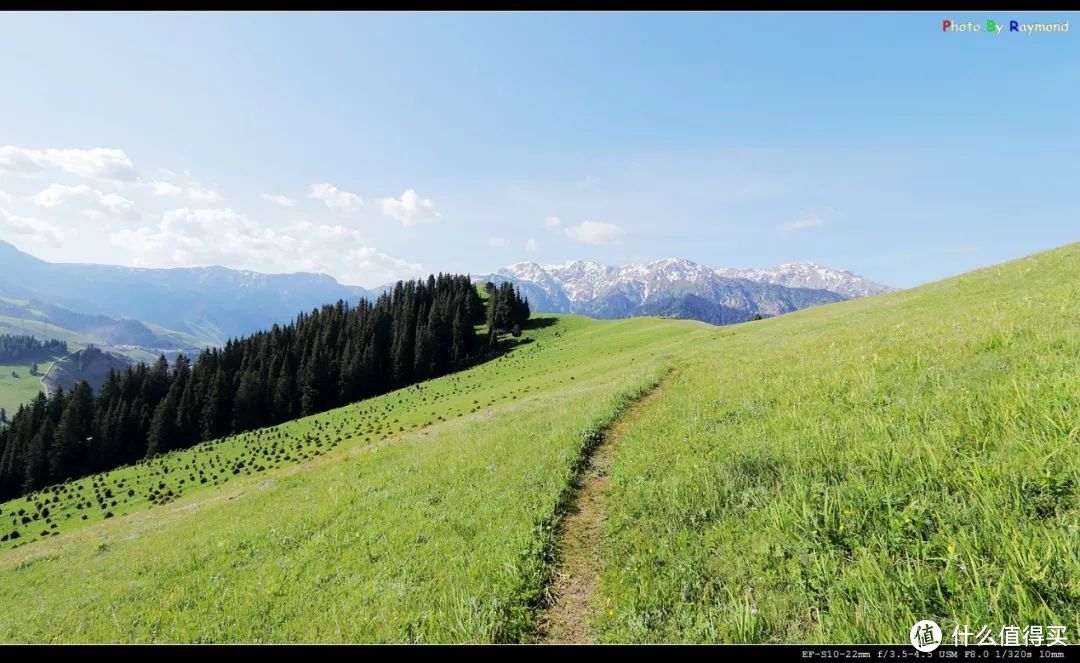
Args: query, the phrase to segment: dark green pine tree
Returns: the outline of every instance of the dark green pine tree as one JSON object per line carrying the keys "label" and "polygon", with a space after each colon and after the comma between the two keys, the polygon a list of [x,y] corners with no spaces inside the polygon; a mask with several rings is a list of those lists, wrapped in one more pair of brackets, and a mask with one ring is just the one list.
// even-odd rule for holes
{"label": "dark green pine tree", "polygon": [[473,330],[466,324],[467,314],[467,304],[456,308],[455,311],[451,329],[451,358],[454,363],[461,362],[469,358],[472,352],[471,343],[473,336]]}
{"label": "dark green pine tree", "polygon": [[300,384],[300,416],[306,416],[320,411],[320,404],[323,397],[321,386],[327,371],[326,363],[321,348],[315,348],[306,363],[302,365]]}
{"label": "dark green pine tree", "polygon": [[256,371],[249,369],[242,373],[239,382],[233,408],[233,432],[239,432],[249,430],[259,426],[264,412],[262,389],[262,384]]}
{"label": "dark green pine tree", "polygon": [[199,412],[201,401],[200,382],[186,356],[180,355],[176,360],[173,378],[183,384],[176,414],[176,426],[178,439],[183,443],[199,438]]}
{"label": "dark green pine tree", "polygon": [[202,436],[203,440],[215,439],[224,436],[228,431],[228,421],[230,414],[230,409],[228,403],[228,387],[225,376],[224,371],[219,367],[214,373],[204,405],[201,422]]}
{"label": "dark green pine tree", "polygon": [[425,325],[418,325],[415,337],[414,360],[412,374],[417,381],[428,379],[433,374],[434,346],[432,336],[429,328]]}
{"label": "dark green pine tree", "polygon": [[178,396],[171,389],[169,394],[156,406],[151,421],[147,441],[146,457],[150,458],[176,448],[178,441],[177,414],[178,406]]}
{"label": "dark green pine tree", "polygon": [[273,421],[276,423],[289,420],[297,416],[296,399],[296,381],[295,372],[290,361],[286,358],[281,364],[273,389],[272,398]]}
{"label": "dark green pine tree", "polygon": [[26,459],[24,482],[22,488],[23,492],[31,492],[48,484],[50,476],[50,466],[49,457],[53,452],[54,442],[54,424],[47,419],[30,442]]}
{"label": "dark green pine tree", "polygon": [[55,441],[49,453],[49,465],[50,475],[53,481],[60,482],[72,477],[81,476],[88,443],[93,431],[94,407],[93,390],[85,380],[79,382],[74,388],[68,400],[56,430]]}

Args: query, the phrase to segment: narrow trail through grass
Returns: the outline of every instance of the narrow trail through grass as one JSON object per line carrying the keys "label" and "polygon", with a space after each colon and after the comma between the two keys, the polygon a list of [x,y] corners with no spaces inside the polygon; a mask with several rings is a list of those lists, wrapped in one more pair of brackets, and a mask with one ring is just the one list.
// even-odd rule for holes
{"label": "narrow trail through grass", "polygon": [[557,535],[557,560],[548,590],[548,600],[538,619],[539,642],[555,644],[578,643],[595,643],[591,624],[600,585],[602,532],[607,510],[609,469],[615,457],[619,440],[643,412],[657,403],[667,385],[678,373],[678,368],[671,368],[667,374],[624,411],[602,435],[597,443],[585,446],[581,468],[571,487],[571,491],[561,510]]}

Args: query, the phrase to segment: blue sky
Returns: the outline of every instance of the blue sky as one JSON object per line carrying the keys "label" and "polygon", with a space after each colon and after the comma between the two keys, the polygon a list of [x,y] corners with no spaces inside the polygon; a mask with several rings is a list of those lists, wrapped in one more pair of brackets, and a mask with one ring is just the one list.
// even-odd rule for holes
{"label": "blue sky", "polygon": [[[488,271],[513,262],[589,259],[611,264],[679,256],[712,266],[765,266],[804,259],[846,268],[891,285],[911,286],[1080,239],[1080,113],[1080,15],[987,13],[757,14],[557,13],[381,14],[4,14],[0,34],[0,238],[46,259],[151,266],[214,264],[271,271],[321,270],[349,283],[372,286],[394,278],[439,270]],[[941,33],[943,20],[1070,22],[1070,33],[1052,34]]]}

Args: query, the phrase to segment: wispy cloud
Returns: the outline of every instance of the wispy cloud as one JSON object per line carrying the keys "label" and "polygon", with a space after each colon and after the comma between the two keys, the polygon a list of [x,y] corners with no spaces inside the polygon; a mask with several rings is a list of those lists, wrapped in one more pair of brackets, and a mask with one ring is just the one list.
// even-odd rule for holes
{"label": "wispy cloud", "polygon": [[267,194],[261,194],[261,198],[276,205],[283,207],[291,207],[295,206],[296,202],[295,200],[284,195],[278,194]]}
{"label": "wispy cloud", "polygon": [[363,274],[363,278],[370,280],[374,278],[383,282],[422,276],[423,268],[421,264],[390,256],[380,252],[372,247],[362,247],[348,252],[349,261],[359,273]]}
{"label": "wispy cloud", "polygon": [[132,162],[123,150],[107,148],[77,149],[67,149],[51,148],[40,150],[7,145],[0,148],[0,170],[19,173],[32,173],[51,167],[89,179],[108,179],[126,181],[134,181],[137,177],[137,172]]}
{"label": "wispy cloud", "polygon": [[407,227],[413,225],[437,220],[441,215],[437,210],[432,199],[420,197],[414,189],[407,189],[400,198],[384,198],[379,201],[379,209],[385,216],[395,219]]}
{"label": "wispy cloud", "polygon": [[340,212],[350,212],[360,209],[364,204],[363,199],[357,194],[341,190],[331,183],[320,183],[309,186],[309,198],[320,201],[332,210]]}
{"label": "wispy cloud", "polygon": [[66,205],[82,209],[86,214],[95,215],[101,214],[115,218],[138,218],[138,213],[134,202],[115,193],[104,193],[85,185],[70,186],[54,183],[47,188],[32,196],[31,200],[35,205],[45,208],[52,208],[62,205]]}
{"label": "wispy cloud", "polygon": [[291,231],[297,231],[306,235],[336,242],[345,241],[362,241],[364,236],[357,230],[338,225],[317,224],[306,221],[300,221],[293,224],[289,229]]}
{"label": "wispy cloud", "polygon": [[616,241],[626,234],[624,230],[616,224],[604,222],[586,220],[575,226],[565,228],[565,234],[576,241],[594,245],[608,244]]}
{"label": "wispy cloud", "polygon": [[215,202],[221,199],[221,195],[214,189],[197,184],[180,185],[165,181],[153,181],[146,184],[155,196],[182,198],[199,203],[208,203]]}
{"label": "wispy cloud", "polygon": [[824,220],[818,216],[813,216],[786,222],[777,227],[783,231],[794,231],[807,229],[824,225]]}
{"label": "wispy cloud", "polygon": [[33,217],[20,216],[11,214],[4,208],[0,208],[0,228],[6,233],[27,238],[36,243],[51,246],[58,246],[63,243],[64,235],[60,228],[53,224]]}

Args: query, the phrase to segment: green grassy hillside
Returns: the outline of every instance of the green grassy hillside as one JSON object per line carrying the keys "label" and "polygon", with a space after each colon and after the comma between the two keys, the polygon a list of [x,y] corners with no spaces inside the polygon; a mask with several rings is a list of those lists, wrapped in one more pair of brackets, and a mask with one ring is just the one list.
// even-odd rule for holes
{"label": "green grassy hillside", "polygon": [[919,619],[936,619],[950,639],[953,627],[1053,624],[1080,630],[1080,321],[1080,244],[894,295],[846,303],[718,331],[666,391],[664,405],[645,412],[623,442],[615,465],[604,555],[602,640],[907,642],[907,629]]}
{"label": "green grassy hillside", "polygon": [[[0,521],[21,535],[0,545],[24,544],[0,554],[0,639],[22,641],[281,640],[514,640],[532,629],[531,611],[546,579],[545,552],[552,546],[552,517],[590,430],[610,420],[627,397],[654,383],[667,369],[672,350],[713,331],[702,324],[644,320],[600,324],[580,318],[566,318],[530,333],[530,339],[505,356],[471,370],[273,429],[207,445],[2,505]],[[43,590],[54,582],[63,592]]]}
{"label": "green grassy hillside", "polygon": [[620,427],[599,555],[604,569],[592,604],[592,637],[609,641],[904,641],[914,620],[934,617],[943,625],[1065,624],[1079,629],[1080,432],[1080,244],[903,293],[833,305],[729,328],[655,318],[600,322],[574,317],[549,317],[509,354],[473,369],[321,415],[205,445],[0,505],[0,641],[512,641],[532,639],[558,547],[557,516],[572,490],[582,457],[604,430],[649,388],[659,390]]}
{"label": "green grassy hillside", "polygon": [[[0,408],[5,408],[9,420],[14,415],[20,405],[29,403],[36,397],[38,393],[44,391],[41,379],[55,361],[63,355],[45,353],[33,359],[8,364],[0,363]],[[35,362],[38,366],[38,375],[31,375],[30,371]]]}

